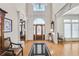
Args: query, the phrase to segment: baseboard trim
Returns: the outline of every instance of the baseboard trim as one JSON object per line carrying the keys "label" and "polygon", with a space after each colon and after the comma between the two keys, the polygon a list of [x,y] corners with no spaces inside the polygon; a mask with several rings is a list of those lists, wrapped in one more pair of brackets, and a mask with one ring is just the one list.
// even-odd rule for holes
{"label": "baseboard trim", "polygon": [[79,42],[79,40],[64,40],[64,42]]}

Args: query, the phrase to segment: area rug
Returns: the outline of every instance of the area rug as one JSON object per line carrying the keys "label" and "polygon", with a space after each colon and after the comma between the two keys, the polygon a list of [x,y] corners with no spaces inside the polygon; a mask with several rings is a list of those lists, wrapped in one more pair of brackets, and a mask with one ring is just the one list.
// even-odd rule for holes
{"label": "area rug", "polygon": [[50,56],[50,53],[48,48],[46,44],[47,43],[33,43],[33,44],[30,50],[29,55],[30,56]]}

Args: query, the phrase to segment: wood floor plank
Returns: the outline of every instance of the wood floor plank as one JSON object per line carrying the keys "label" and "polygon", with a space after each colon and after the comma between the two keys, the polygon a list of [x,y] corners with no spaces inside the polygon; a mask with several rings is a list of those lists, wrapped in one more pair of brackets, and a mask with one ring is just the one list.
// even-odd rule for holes
{"label": "wood floor plank", "polygon": [[46,43],[47,46],[52,56],[79,56],[79,42],[67,42],[56,44],[53,43],[53,42],[45,40],[38,40],[32,41],[34,40],[27,40],[29,41],[25,42],[24,47],[23,51],[24,50],[23,52],[24,56],[28,56],[29,53],[33,43],[38,43],[36,42],[41,43]]}

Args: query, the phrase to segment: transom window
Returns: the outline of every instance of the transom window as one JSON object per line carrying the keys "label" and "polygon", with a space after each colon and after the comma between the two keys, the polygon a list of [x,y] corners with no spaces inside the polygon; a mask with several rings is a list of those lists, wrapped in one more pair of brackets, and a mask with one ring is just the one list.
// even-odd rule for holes
{"label": "transom window", "polygon": [[37,18],[34,20],[34,24],[45,24],[44,20],[41,18]]}
{"label": "transom window", "polygon": [[45,4],[37,3],[35,4],[33,4],[33,11],[45,11]]}

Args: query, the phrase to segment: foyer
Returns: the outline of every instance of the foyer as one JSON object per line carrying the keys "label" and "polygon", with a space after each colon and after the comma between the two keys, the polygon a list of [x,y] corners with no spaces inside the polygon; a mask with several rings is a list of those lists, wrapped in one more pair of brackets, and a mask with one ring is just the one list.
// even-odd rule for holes
{"label": "foyer", "polygon": [[3,3],[1,4],[0,2],[0,55],[3,56],[79,56],[79,3]]}

